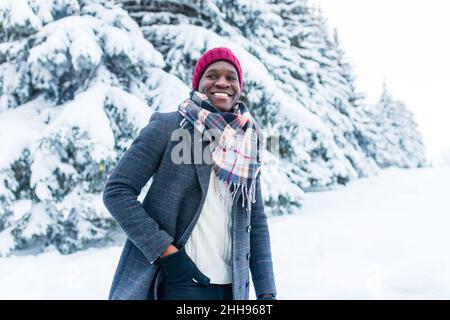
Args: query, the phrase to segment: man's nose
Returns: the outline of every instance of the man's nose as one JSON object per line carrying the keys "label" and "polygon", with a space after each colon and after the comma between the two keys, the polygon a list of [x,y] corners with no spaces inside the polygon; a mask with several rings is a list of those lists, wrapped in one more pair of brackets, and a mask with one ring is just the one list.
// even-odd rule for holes
{"label": "man's nose", "polygon": [[225,76],[220,76],[216,83],[216,85],[221,86],[227,86],[229,85],[228,81],[227,81]]}

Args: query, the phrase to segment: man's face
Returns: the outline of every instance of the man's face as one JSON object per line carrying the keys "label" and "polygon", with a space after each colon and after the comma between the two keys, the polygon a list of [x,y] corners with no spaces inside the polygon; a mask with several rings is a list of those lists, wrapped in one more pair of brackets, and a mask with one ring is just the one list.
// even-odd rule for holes
{"label": "man's face", "polygon": [[199,83],[198,91],[207,95],[209,101],[222,112],[229,112],[237,102],[241,94],[239,80],[237,72],[235,68],[232,64],[225,61],[217,61],[208,66],[208,67],[203,74]]}

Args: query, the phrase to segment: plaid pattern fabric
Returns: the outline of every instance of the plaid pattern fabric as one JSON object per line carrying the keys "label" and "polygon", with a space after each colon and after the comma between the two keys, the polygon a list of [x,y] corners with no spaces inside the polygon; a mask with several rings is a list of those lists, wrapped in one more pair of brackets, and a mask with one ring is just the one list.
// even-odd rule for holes
{"label": "plaid pattern fabric", "polygon": [[225,201],[229,200],[234,201],[236,195],[240,192],[242,196],[242,207],[247,200],[247,206],[251,208],[251,203],[255,201],[255,188],[256,178],[261,168],[264,143],[264,137],[260,128],[251,115],[246,105],[240,100],[233,108],[231,112],[222,112],[212,105],[205,94],[192,90],[189,97],[179,105],[178,110],[184,118],[180,125],[184,126],[187,122],[191,124],[201,133],[203,138],[211,141],[210,145],[214,171],[217,177],[217,189],[220,195]]}

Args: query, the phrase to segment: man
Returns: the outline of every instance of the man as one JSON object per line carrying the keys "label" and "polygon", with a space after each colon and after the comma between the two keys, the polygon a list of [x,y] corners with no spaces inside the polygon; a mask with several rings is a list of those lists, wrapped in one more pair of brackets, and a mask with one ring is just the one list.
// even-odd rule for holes
{"label": "man", "polygon": [[[155,112],[111,173],[104,190],[103,198],[106,207],[128,236],[114,277],[109,299],[213,299],[240,300],[249,298],[249,268],[252,275],[257,299],[275,299],[276,290],[272,264],[269,233],[260,184],[261,153],[264,141],[260,129],[251,116],[245,104],[239,100],[242,91],[243,77],[241,66],[234,54],[228,48],[214,48],[204,53],[197,62],[193,77],[190,98],[181,103],[176,112],[164,113]],[[179,141],[174,141],[173,134],[180,130],[188,131],[183,143],[188,142],[189,149],[183,148],[183,159],[196,159],[195,144],[200,132],[202,148],[209,142],[210,161],[178,161]],[[141,189],[152,176],[153,181],[142,205],[137,199]]]}

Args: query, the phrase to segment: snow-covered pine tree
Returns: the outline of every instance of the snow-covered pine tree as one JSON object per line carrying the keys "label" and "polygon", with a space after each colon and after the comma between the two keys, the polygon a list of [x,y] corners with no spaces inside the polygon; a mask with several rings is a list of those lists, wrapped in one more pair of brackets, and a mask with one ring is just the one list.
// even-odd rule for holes
{"label": "snow-covered pine tree", "polygon": [[0,2],[0,119],[2,150],[0,162],[0,253],[6,254],[15,250],[41,251],[48,246],[56,247],[61,253],[68,253],[112,240],[111,231],[115,230],[115,223],[102,204],[102,192],[107,175],[131,141],[148,121],[152,111],[145,98],[151,99],[145,83],[156,67],[159,71],[164,65],[162,57],[143,36],[138,26],[127,12],[107,1],[71,0],[10,0]]}
{"label": "snow-covered pine tree", "polygon": [[378,128],[377,132],[379,138],[377,139],[374,151],[375,159],[379,166],[383,168],[394,166],[406,168],[421,167],[426,166],[426,161],[422,136],[414,119],[414,115],[407,108],[403,102],[393,98],[391,93],[388,90],[385,82],[383,86],[380,100],[374,108],[374,118]]}
{"label": "snow-covered pine tree", "polygon": [[[374,120],[379,114],[367,109],[363,100],[355,91],[353,73],[337,38],[332,36],[320,11],[312,10],[306,0],[253,1],[241,0],[187,1],[116,0],[124,10],[106,0],[9,0],[0,3],[0,136],[4,152],[0,162],[0,252],[29,249],[37,251],[52,245],[64,254],[109,241],[116,226],[104,207],[101,198],[101,192],[109,172],[154,111],[174,111],[179,103],[187,97],[195,62],[205,50],[218,46],[227,46],[233,50],[243,65],[244,75],[243,99],[264,129],[270,145],[279,136],[279,154],[266,152],[262,185],[268,215],[295,213],[301,205],[305,191],[328,188],[374,172],[377,168],[378,145],[383,133]],[[421,149],[421,144],[409,146],[407,150]]]}
{"label": "snow-covered pine tree", "polygon": [[[364,94],[357,91],[355,84],[356,78],[354,74],[353,67],[341,45],[337,29],[334,29],[333,43],[330,43],[331,47],[335,50],[338,67],[336,71],[339,73],[339,81],[346,86],[341,86],[341,90],[346,90],[344,95],[347,99],[343,104],[342,97],[335,97],[333,104],[340,112],[348,116],[352,127],[351,132],[344,132],[344,137],[346,137],[349,143],[345,144],[343,148],[347,148],[346,155],[359,175],[361,177],[373,174],[377,171],[377,165],[373,156],[369,153],[374,147],[374,143],[371,132],[376,125],[370,116]],[[362,155],[360,149],[364,152]]]}

